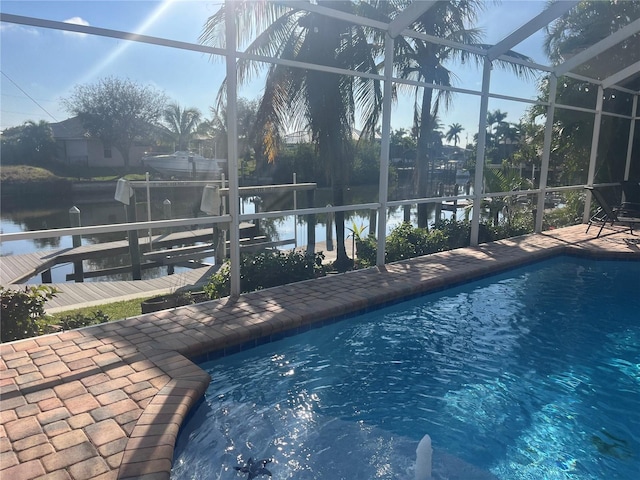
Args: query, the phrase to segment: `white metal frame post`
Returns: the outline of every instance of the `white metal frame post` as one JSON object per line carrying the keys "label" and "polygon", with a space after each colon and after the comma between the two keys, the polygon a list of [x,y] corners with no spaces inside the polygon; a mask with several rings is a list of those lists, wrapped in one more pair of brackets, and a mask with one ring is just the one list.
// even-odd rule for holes
{"label": "white metal frame post", "polygon": [[474,183],[473,208],[471,227],[470,242],[470,246],[477,246],[479,242],[480,209],[484,191],[483,187],[486,137],[487,118],[490,82],[492,65],[490,60],[485,57],[483,67],[483,76],[481,100],[479,118],[478,139]]}
{"label": "white metal frame post", "polygon": [[[590,154],[590,158],[587,181],[587,185],[593,186],[597,159],[597,154],[602,118],[602,112],[604,96],[604,88],[599,84],[597,93],[596,110],[594,121],[592,140]],[[583,222],[587,223],[590,217],[591,199],[591,194],[588,190],[585,202],[585,206],[583,214]]]}
{"label": "white metal frame post", "polygon": [[385,262],[387,215],[388,189],[389,160],[391,128],[391,106],[393,67],[394,53],[394,39],[387,33],[385,37],[384,80],[382,122],[382,135],[380,157],[379,198],[377,240],[377,254],[376,263],[378,267],[384,266]]}
{"label": "white metal frame post", "polygon": [[540,192],[537,201],[535,223],[534,229],[535,233],[540,233],[542,229],[546,191],[548,179],[548,175],[550,160],[551,141],[552,141],[554,117],[555,113],[555,106],[557,91],[557,77],[553,74],[549,74],[549,92],[547,114],[541,164],[540,179],[539,188]]}
{"label": "white metal frame post", "polygon": [[230,229],[230,296],[235,297],[239,296],[241,291],[240,280],[239,217],[239,197],[237,141],[237,77],[236,32],[236,9],[235,2],[231,0],[226,0],[227,15],[225,19],[226,51],[225,59],[226,63],[227,101],[227,125],[228,145],[227,160],[229,179],[229,213],[231,218]]}
{"label": "white metal frame post", "polygon": [[636,93],[633,97],[632,111],[630,125],[627,152],[625,167],[624,180],[629,180],[630,169],[634,139],[635,131],[635,125],[638,113],[637,109],[638,103],[638,96]]}

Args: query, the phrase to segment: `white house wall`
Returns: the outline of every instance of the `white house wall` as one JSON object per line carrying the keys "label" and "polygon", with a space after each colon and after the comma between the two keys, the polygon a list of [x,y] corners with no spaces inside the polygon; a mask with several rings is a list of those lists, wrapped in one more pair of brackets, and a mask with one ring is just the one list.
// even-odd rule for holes
{"label": "white house wall", "polygon": [[[74,139],[57,140],[58,150],[58,160],[64,163],[69,164],[96,167],[124,167],[124,160],[120,152],[114,146],[111,150],[111,158],[105,157],[103,143],[98,140]],[[130,151],[130,165],[134,167],[143,165],[142,158],[149,147],[141,146],[133,146]]]}

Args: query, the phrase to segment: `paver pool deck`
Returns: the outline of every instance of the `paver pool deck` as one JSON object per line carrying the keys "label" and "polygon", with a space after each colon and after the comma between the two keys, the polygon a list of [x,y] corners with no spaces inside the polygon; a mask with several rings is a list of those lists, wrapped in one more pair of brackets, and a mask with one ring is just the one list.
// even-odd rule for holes
{"label": "paver pool deck", "polygon": [[467,281],[526,263],[565,253],[600,258],[619,258],[640,259],[640,236],[607,228],[598,239],[593,231],[585,234],[586,225],[570,227],[436,254],[391,264],[382,269],[371,268],[242,295],[145,315],[107,324],[0,345],[0,479],[20,480],[36,478],[57,479],[135,479],[152,480],[169,478],[175,441],[185,416],[205,391],[211,378],[192,361],[208,354],[217,355],[228,354],[298,331],[303,331],[320,322],[412,295]]}

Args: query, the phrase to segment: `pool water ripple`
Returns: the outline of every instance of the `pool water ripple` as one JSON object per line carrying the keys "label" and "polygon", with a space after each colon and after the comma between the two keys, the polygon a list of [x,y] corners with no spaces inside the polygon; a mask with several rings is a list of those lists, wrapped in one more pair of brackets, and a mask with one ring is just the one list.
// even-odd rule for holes
{"label": "pool water ripple", "polygon": [[205,398],[184,427],[177,443],[172,478],[238,479],[234,467],[251,457],[274,458],[269,468],[277,479],[412,479],[416,445],[426,432],[434,444],[434,479],[452,478],[521,480],[526,479],[635,479],[640,471],[640,303],[637,293],[640,263],[598,262],[564,257],[413,300],[204,364],[213,378]]}

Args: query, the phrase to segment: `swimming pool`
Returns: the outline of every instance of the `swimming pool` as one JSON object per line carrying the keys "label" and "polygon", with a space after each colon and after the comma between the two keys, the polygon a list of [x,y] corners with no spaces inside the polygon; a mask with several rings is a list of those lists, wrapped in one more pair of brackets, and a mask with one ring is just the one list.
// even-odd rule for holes
{"label": "swimming pool", "polygon": [[474,479],[634,479],[640,470],[640,298],[638,294],[640,262],[593,261],[562,257],[394,305],[201,365],[213,376],[205,397],[183,427],[176,446],[172,479],[202,478],[221,479],[244,478],[232,468],[252,457],[274,459],[267,467],[277,479],[412,479],[417,443],[428,433],[434,445],[433,478]]}

